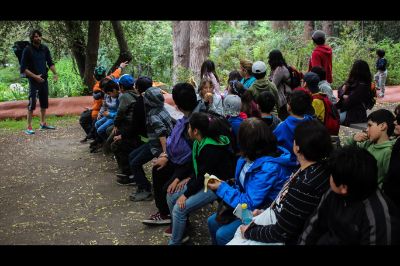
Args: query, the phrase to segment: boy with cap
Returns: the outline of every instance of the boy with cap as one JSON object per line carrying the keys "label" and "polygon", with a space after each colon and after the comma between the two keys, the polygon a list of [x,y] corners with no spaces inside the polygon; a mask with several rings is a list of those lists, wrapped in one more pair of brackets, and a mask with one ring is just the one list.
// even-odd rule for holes
{"label": "boy with cap", "polygon": [[139,136],[134,129],[135,120],[134,107],[139,96],[137,92],[134,89],[134,78],[128,74],[124,74],[119,80],[119,86],[121,94],[119,98],[119,106],[114,121],[114,125],[112,133],[113,142],[111,144],[111,149],[113,152],[117,161],[119,169],[118,177],[122,178],[126,178],[131,174],[128,158],[129,154],[142,143]]}
{"label": "boy with cap", "polygon": [[[274,96],[276,102],[278,102],[278,92],[276,87],[274,83],[265,78],[266,74],[266,65],[264,62],[260,61],[256,61],[252,66],[252,72],[256,80],[249,89],[249,91],[252,95],[256,103],[259,96],[263,91],[267,91],[271,92]],[[277,116],[277,110],[275,106],[272,113],[276,114]]]}
{"label": "boy with cap", "polygon": [[320,80],[318,75],[317,74],[312,72],[307,72],[304,76],[302,87],[309,90],[311,92],[313,100],[312,105],[315,111],[314,113],[316,118],[322,122],[323,123],[324,123],[325,115],[325,109],[323,100],[319,99],[315,97],[317,94],[321,94],[318,85]]}
{"label": "boy with cap", "polygon": [[241,99],[238,95],[230,94],[225,97],[225,98],[223,102],[224,114],[228,121],[231,126],[234,139],[234,143],[237,143],[234,146],[235,153],[239,152],[239,145],[237,140],[240,124],[245,120],[240,116],[241,104]]}
{"label": "boy with cap", "polygon": [[308,72],[309,70],[310,72],[313,67],[318,66],[322,67],[326,72],[326,80],[330,83],[332,84],[333,80],[332,75],[332,48],[329,46],[325,44],[326,37],[325,32],[324,32],[320,30],[316,30],[312,35],[312,39],[313,41],[316,46],[312,53],[312,54],[309,61],[309,67]]}

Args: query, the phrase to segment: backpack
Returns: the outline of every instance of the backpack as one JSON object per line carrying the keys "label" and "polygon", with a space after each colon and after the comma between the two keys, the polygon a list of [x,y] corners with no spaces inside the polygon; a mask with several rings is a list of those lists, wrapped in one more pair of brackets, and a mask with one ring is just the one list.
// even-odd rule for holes
{"label": "backpack", "polygon": [[[33,68],[32,60],[31,58],[32,56],[32,49],[29,41],[18,41],[16,42],[15,42],[12,48],[14,52],[17,57],[19,63],[21,66],[22,55],[25,48],[28,47],[30,52],[31,57],[29,62],[31,66],[27,67],[31,69]],[[25,74],[21,72],[20,71],[21,77],[25,77]]]}
{"label": "backpack", "polygon": [[338,110],[336,108],[325,94],[317,93],[319,94],[312,95],[312,98],[322,100],[324,104],[325,113],[324,114],[324,126],[327,128],[330,135],[338,135],[340,127],[340,118]]}
{"label": "backpack", "polygon": [[304,76],[302,72],[298,71],[294,66],[287,66],[287,68],[289,72],[289,81],[287,84],[292,88],[290,89],[294,89],[301,86],[301,80],[302,80]]}
{"label": "backpack", "polygon": [[191,158],[192,154],[192,148],[188,141],[183,134],[188,130],[186,126],[188,122],[188,118],[182,118],[177,120],[175,125],[170,135],[167,139],[167,152],[169,157],[171,161],[175,164],[181,165],[187,162]]}

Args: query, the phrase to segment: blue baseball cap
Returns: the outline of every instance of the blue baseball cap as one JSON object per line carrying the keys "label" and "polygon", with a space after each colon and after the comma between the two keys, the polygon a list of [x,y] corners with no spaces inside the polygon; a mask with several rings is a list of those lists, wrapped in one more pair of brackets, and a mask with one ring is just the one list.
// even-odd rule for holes
{"label": "blue baseball cap", "polygon": [[135,82],[135,80],[132,76],[128,74],[126,74],[122,75],[119,79],[119,84],[121,85],[125,88],[132,88]]}

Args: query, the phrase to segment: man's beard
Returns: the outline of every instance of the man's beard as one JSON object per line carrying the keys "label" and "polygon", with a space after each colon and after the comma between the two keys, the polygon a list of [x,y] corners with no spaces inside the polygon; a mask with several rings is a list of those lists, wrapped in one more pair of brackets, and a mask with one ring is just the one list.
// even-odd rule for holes
{"label": "man's beard", "polygon": [[41,44],[41,40],[35,40],[34,39],[33,44],[39,46]]}

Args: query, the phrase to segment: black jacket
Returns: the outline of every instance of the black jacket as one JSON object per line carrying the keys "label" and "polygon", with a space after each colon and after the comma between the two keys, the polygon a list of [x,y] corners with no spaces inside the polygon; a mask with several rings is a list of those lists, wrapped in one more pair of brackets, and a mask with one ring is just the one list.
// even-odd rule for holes
{"label": "black jacket", "polygon": [[236,165],[234,159],[235,158],[231,150],[229,145],[221,146],[210,145],[206,145],[200,152],[199,156],[196,158],[197,162],[198,170],[198,174],[199,175],[195,176],[194,171],[187,185],[187,189],[184,194],[188,198],[198,192],[202,189],[204,189],[204,176],[206,173],[217,176],[220,180],[226,180],[234,177],[235,167]]}
{"label": "black jacket", "polygon": [[392,150],[388,173],[383,183],[383,190],[386,195],[394,202],[396,206],[400,209],[400,138],[398,138],[394,145]]}
{"label": "black jacket", "polygon": [[345,100],[341,94],[339,100],[336,106],[342,112],[347,111],[346,118],[343,124],[347,126],[353,123],[362,123],[367,122],[367,113],[366,104],[370,99],[370,89],[371,84],[361,83],[355,83],[357,84],[348,85],[348,90],[343,94],[350,96]]}
{"label": "black jacket", "polygon": [[323,196],[319,205],[315,213],[309,219],[300,238],[299,243],[302,245],[386,245],[399,244],[400,231],[399,230],[399,218],[397,210],[391,201],[390,201],[379,189],[368,198],[362,201],[349,201],[330,190]]}

